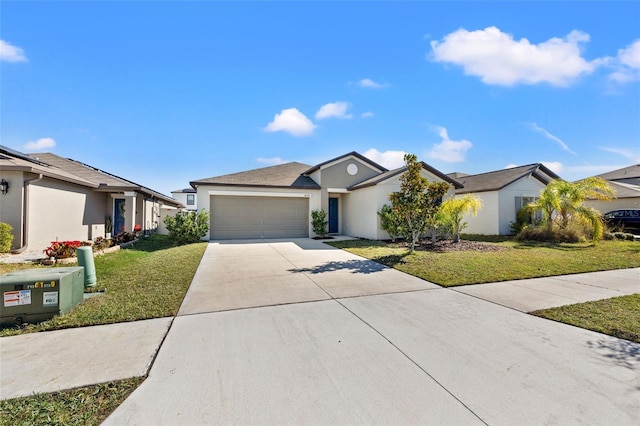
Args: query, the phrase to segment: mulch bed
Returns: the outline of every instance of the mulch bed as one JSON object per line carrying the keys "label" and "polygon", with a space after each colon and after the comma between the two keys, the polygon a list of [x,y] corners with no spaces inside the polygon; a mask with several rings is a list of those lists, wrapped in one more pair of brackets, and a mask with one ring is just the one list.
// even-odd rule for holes
{"label": "mulch bed", "polygon": [[[474,251],[477,252],[494,252],[506,249],[506,247],[501,246],[489,243],[475,241],[463,240],[456,242],[453,240],[439,240],[433,243],[429,240],[423,240],[416,244],[415,251],[427,251],[444,253],[449,252]],[[407,247],[407,244],[403,242],[394,243],[399,247]]]}

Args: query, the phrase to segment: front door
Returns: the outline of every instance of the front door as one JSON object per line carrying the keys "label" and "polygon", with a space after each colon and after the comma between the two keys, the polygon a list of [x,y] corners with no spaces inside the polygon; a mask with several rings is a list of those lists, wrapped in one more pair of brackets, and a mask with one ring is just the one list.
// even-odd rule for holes
{"label": "front door", "polygon": [[329,198],[328,231],[330,233],[339,233],[339,221],[338,210],[339,212],[338,204],[339,198]]}
{"label": "front door", "polygon": [[125,222],[125,218],[124,214],[125,210],[125,199],[114,199],[114,206],[113,235],[116,235],[124,231]]}

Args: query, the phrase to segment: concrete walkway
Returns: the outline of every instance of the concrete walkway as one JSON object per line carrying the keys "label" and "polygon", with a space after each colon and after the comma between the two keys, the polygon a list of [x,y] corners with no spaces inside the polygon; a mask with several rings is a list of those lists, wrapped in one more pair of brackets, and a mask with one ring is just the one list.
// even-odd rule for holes
{"label": "concrete walkway", "polygon": [[607,271],[542,278],[463,286],[451,288],[455,291],[473,296],[524,312],[531,312],[537,310],[633,294],[640,293],[640,268],[631,268],[631,269]]}
{"label": "concrete walkway", "polygon": [[171,318],[0,338],[0,395],[3,399],[146,374],[160,344],[162,345],[147,379],[107,420],[105,424],[464,424],[640,424],[640,345],[517,312],[640,291],[639,269],[567,276],[536,281],[532,280],[445,289],[310,239],[290,241],[218,242],[209,245],[177,317]]}
{"label": "concrete walkway", "polygon": [[426,424],[638,424],[640,420],[640,345],[538,318],[463,293],[442,288],[310,240],[247,242],[223,242],[210,244],[178,316],[166,338],[147,380],[108,418],[105,424]]}

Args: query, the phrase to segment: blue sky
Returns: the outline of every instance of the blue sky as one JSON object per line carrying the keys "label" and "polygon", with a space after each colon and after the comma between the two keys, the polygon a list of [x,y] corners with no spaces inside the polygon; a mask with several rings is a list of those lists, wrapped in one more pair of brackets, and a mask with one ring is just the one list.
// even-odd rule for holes
{"label": "blue sky", "polygon": [[3,1],[0,7],[0,143],[23,152],[51,152],[93,165],[165,193],[188,186],[188,181],[292,161],[315,164],[355,150],[390,168],[401,165],[403,152],[409,152],[443,172],[477,173],[543,161],[565,179],[576,180],[640,162],[640,2],[151,2],[33,2]]}

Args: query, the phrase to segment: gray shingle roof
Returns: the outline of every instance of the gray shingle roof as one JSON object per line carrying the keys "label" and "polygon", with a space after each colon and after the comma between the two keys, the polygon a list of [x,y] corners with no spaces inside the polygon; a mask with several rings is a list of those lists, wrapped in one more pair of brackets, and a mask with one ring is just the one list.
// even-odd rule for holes
{"label": "gray shingle roof", "polygon": [[98,185],[92,182],[53,165],[49,164],[13,150],[0,145],[0,169],[7,170],[12,170],[37,174],[41,174],[48,177],[77,184],[85,187],[96,188]]}
{"label": "gray shingle roof", "polygon": [[162,200],[174,205],[180,205],[177,201],[170,197],[149,188],[93,167],[75,160],[61,157],[51,153],[40,153],[38,154],[30,154],[29,156],[40,161],[51,165],[68,173],[91,183],[100,190],[113,191],[137,191],[142,193]]}
{"label": "gray shingle roof", "polygon": [[107,173],[77,161],[61,157],[51,153],[40,153],[36,154],[30,154],[31,157],[65,170],[91,182],[99,186],[116,187],[121,188],[126,187],[133,190],[138,186],[130,182]]}
{"label": "gray shingle roof", "polygon": [[294,162],[288,163],[241,172],[197,180],[189,182],[194,187],[201,185],[217,185],[222,186],[226,185],[237,186],[268,187],[294,188],[309,189],[320,189],[317,183],[303,173],[311,168],[310,165]]}
{"label": "gray shingle roof", "polygon": [[530,175],[545,184],[554,179],[559,179],[560,177],[541,163],[527,165],[479,174],[466,176],[459,179],[464,187],[456,190],[456,194],[461,194],[475,192],[483,192],[499,190],[516,181],[528,175]]}
{"label": "gray shingle roof", "polygon": [[185,189],[180,189],[172,191],[170,192],[175,193],[196,193],[196,190],[192,188],[183,188]]}
{"label": "gray shingle roof", "polygon": [[613,181],[608,181],[609,185],[616,191],[616,198],[620,199],[623,198],[640,198],[640,189],[637,185],[621,183]]}
{"label": "gray shingle roof", "polygon": [[611,181],[640,179],[640,164],[636,164],[630,166],[612,171],[598,175],[596,176],[603,179]]}

